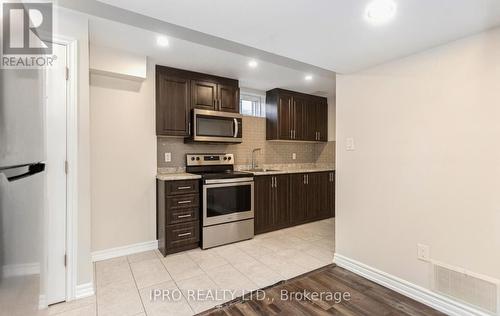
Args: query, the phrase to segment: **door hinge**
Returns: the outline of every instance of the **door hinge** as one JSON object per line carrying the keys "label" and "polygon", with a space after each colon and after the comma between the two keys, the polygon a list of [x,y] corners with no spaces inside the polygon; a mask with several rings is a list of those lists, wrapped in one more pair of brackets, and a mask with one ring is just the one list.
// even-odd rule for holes
{"label": "door hinge", "polygon": [[69,67],[66,67],[65,76],[66,76],[66,80],[69,80]]}
{"label": "door hinge", "polygon": [[68,160],[67,162],[66,160],[64,164],[65,174],[68,174],[69,168]]}

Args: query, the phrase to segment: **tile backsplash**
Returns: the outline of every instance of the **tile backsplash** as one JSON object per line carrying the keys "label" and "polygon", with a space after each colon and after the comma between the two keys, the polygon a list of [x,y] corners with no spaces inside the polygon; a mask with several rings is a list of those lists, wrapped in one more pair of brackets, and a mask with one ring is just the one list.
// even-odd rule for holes
{"label": "tile backsplash", "polygon": [[[244,116],[243,121],[243,142],[240,144],[218,144],[184,143],[184,138],[157,137],[157,164],[158,168],[167,169],[181,169],[185,167],[185,155],[188,153],[233,153],[235,156],[235,165],[251,165],[252,150],[255,148],[261,148],[260,152],[256,154],[258,165],[291,164],[311,164],[334,165],[335,161],[335,142],[319,143],[297,142],[266,141],[266,120],[263,118]],[[171,162],[165,162],[165,153],[171,153]],[[292,159],[292,153],[296,153],[296,160]]]}

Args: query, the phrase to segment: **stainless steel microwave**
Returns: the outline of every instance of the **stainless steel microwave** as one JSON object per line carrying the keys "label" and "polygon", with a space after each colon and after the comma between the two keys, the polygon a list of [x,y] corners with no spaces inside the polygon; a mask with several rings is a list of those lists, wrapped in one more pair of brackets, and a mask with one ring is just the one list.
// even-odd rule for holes
{"label": "stainless steel microwave", "polygon": [[187,140],[197,142],[233,143],[242,143],[242,115],[236,113],[232,113],[198,109],[194,109],[192,113],[191,137]]}

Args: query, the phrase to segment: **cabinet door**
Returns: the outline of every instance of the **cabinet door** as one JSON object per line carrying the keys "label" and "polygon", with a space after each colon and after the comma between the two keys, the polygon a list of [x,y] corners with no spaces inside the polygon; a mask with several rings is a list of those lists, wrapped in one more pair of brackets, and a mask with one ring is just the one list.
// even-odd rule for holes
{"label": "cabinet door", "polygon": [[156,129],[157,135],[178,136],[189,136],[190,104],[190,100],[189,93],[190,83],[189,79],[170,76],[161,72],[157,72],[156,85]]}
{"label": "cabinet door", "polygon": [[331,172],[322,172],[316,174],[317,180],[316,187],[317,185],[317,196],[319,201],[318,218],[323,219],[331,217],[330,198]]}
{"label": "cabinet door", "polygon": [[284,140],[288,140],[292,139],[293,119],[293,113],[292,96],[285,94],[280,94],[278,97],[278,139]]}
{"label": "cabinet door", "polygon": [[305,174],[291,174],[290,176],[290,221],[292,225],[300,224],[307,221],[308,195],[305,182],[306,182]]}
{"label": "cabinet door", "polygon": [[254,179],[254,226],[255,234],[260,234],[272,230],[273,224],[273,211],[274,213],[273,196],[274,194],[272,186],[272,176],[256,176]]}
{"label": "cabinet door", "polygon": [[330,215],[331,217],[335,217],[335,171],[331,172],[329,172],[329,189],[328,200]]}
{"label": "cabinet door", "polygon": [[217,110],[217,84],[210,82],[196,80],[192,80],[191,89],[192,108],[195,108],[209,110]]}
{"label": "cabinet door", "polygon": [[297,97],[293,97],[293,112],[292,119],[293,117],[292,138],[294,140],[307,140],[308,130],[307,113],[306,115],[307,109],[307,102],[305,98]]}
{"label": "cabinet door", "polygon": [[234,86],[227,85],[223,85],[219,84],[218,87],[218,109],[219,111],[239,113],[239,88]]}
{"label": "cabinet door", "polygon": [[307,202],[306,217],[307,221],[311,221],[315,220],[319,217],[320,213],[321,205],[321,199],[326,198],[326,194],[323,194],[321,187],[321,173],[307,173],[306,176],[306,197]]}
{"label": "cabinet door", "polygon": [[288,226],[290,221],[289,200],[289,175],[277,175],[274,180],[275,184],[274,192],[275,192],[274,199],[275,197],[274,221],[275,229],[280,229]]}
{"label": "cabinet door", "polygon": [[305,127],[306,125],[305,131],[304,140],[311,141],[316,141],[317,139],[317,115],[318,117],[316,104],[313,99],[309,98],[307,101],[305,108],[304,115]]}
{"label": "cabinet door", "polygon": [[328,141],[328,105],[326,100],[322,99],[317,103],[316,108],[316,123],[318,135],[318,140],[321,141]]}

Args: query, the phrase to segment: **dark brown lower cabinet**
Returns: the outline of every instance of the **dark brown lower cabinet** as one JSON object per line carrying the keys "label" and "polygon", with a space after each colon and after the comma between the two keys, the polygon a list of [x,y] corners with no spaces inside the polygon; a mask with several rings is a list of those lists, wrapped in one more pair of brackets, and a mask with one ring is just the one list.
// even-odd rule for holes
{"label": "dark brown lower cabinet", "polygon": [[254,180],[254,199],[255,203],[254,207],[255,215],[255,234],[263,233],[283,228],[289,226],[289,175],[277,175],[275,176],[257,176]]}
{"label": "dark brown lower cabinet", "polygon": [[306,222],[308,217],[307,213],[308,203],[308,191],[306,187],[306,174],[290,174],[290,220],[292,225],[297,225]]}
{"label": "dark brown lower cabinet", "polygon": [[333,172],[328,172],[329,176],[328,193],[328,206],[330,213],[330,217],[335,217],[335,171],[331,171]]}
{"label": "dark brown lower cabinet", "polygon": [[160,252],[165,256],[169,254],[199,247],[200,235],[200,228],[199,215],[200,211],[199,204],[199,180],[163,181],[157,180],[157,236]]}
{"label": "dark brown lower cabinet", "polygon": [[307,173],[273,176],[255,176],[255,233],[257,234],[314,221],[329,218],[335,215],[335,181],[334,172],[317,172],[313,173]]}
{"label": "dark brown lower cabinet", "polygon": [[330,197],[331,193],[331,172],[322,172],[316,174],[317,182],[316,186],[319,203],[318,214],[318,219],[324,219],[328,218],[332,216],[331,208],[331,204],[332,198]]}

